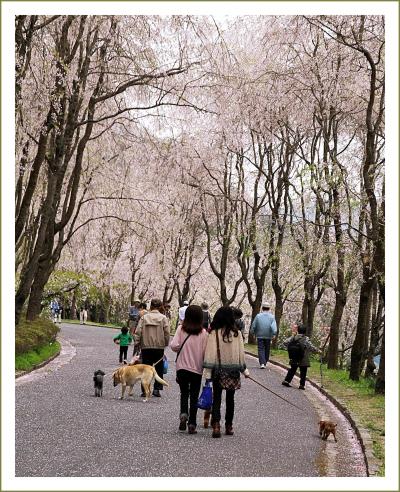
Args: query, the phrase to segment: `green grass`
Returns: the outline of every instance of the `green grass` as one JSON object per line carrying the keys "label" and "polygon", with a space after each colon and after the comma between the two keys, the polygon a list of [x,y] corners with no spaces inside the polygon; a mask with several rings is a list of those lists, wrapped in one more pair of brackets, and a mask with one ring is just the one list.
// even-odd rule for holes
{"label": "green grass", "polygon": [[[385,400],[384,395],[376,395],[374,391],[374,380],[370,379],[362,378],[358,381],[350,380],[348,371],[344,370],[334,370],[328,369],[324,363],[322,369],[322,380],[323,388],[331,395],[342,402],[353,416],[369,431],[373,442],[373,454],[380,464],[379,476],[384,476],[384,472],[385,416]],[[318,359],[311,357],[311,366],[308,370],[307,377],[321,386],[320,363]],[[271,349],[271,360],[288,365],[288,355],[286,350]],[[257,355],[257,346],[252,344],[245,344],[245,350]]]}
{"label": "green grass", "polygon": [[23,354],[17,355],[15,358],[15,367],[16,371],[30,371],[36,366],[52,357],[60,352],[61,346],[58,341],[54,341],[38,349],[29,351]]}
{"label": "green grass", "polygon": [[15,329],[15,351],[16,355],[21,355],[31,351],[36,351],[52,342],[54,342],[59,329],[53,322],[45,318],[39,318],[34,321],[29,321],[22,319]]}
{"label": "green grass", "polygon": [[[120,328],[125,324],[123,323],[99,323],[87,321],[85,325],[91,326],[95,326],[111,328]],[[63,323],[76,324],[80,324],[80,320],[63,319],[62,321]]]}

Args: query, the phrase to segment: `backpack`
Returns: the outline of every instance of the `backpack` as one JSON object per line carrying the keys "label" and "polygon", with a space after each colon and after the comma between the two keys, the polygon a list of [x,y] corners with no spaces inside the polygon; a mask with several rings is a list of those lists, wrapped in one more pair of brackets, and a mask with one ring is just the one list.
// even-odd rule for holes
{"label": "backpack", "polygon": [[303,358],[305,353],[305,349],[303,344],[301,343],[299,339],[295,339],[294,336],[289,342],[287,348],[290,361],[292,361],[296,363],[300,363]]}
{"label": "backpack", "polygon": [[129,311],[129,320],[134,321],[138,321],[139,319],[139,310],[134,306],[130,306]]}

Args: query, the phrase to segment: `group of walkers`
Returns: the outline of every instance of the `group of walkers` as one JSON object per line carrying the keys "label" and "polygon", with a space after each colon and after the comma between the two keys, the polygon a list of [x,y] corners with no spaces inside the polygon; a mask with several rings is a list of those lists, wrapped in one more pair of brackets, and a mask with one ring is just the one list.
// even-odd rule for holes
{"label": "group of walkers", "polygon": [[[203,376],[207,385],[212,385],[213,395],[212,408],[204,413],[204,427],[208,427],[211,416],[212,437],[216,438],[221,437],[221,407],[223,390],[226,394],[225,417],[225,435],[233,435],[233,423],[235,404],[235,393],[241,386],[241,376],[250,377],[246,364],[243,339],[244,323],[240,323],[243,313],[239,309],[224,306],[218,309],[212,320],[206,303],[195,305],[185,301],[178,313],[178,325],[174,336],[170,341],[170,320],[160,299],[152,298],[149,312],[146,305],[138,302],[131,306],[128,325],[122,328],[120,334],[114,337],[114,341],[119,344],[120,349],[119,362],[127,364],[128,346],[133,343],[133,357],[140,352],[142,364],[154,365],[159,378],[163,378],[163,365],[164,349],[169,346],[176,354],[176,381],[180,388],[180,400],[179,431],[186,431],[190,434],[196,434],[198,402]],[[310,352],[318,351],[305,335],[305,327],[295,324],[295,333],[284,342],[288,348],[291,344],[293,349],[289,354],[291,366],[282,384],[289,386],[297,369],[300,367],[300,388],[304,389]],[[260,367],[264,370],[269,360],[271,342],[277,333],[276,321],[270,310],[269,304],[263,303],[261,312],[254,318],[250,331],[257,339]],[[152,396],[161,397],[162,385],[155,380]]]}

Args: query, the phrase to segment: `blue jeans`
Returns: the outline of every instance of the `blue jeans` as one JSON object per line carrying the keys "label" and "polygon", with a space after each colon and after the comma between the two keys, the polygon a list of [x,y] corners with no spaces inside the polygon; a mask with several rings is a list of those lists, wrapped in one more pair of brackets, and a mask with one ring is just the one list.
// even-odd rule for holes
{"label": "blue jeans", "polygon": [[267,339],[257,338],[259,364],[262,365],[266,365],[269,360],[270,350],[271,339]]}

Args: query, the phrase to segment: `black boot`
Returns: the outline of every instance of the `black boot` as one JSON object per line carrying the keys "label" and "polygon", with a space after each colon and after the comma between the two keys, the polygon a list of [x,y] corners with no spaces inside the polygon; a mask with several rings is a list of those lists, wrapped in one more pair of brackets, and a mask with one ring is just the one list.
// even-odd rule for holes
{"label": "black boot", "polygon": [[160,390],[156,389],[154,389],[152,395],[153,393],[153,396],[157,397],[161,397]]}

